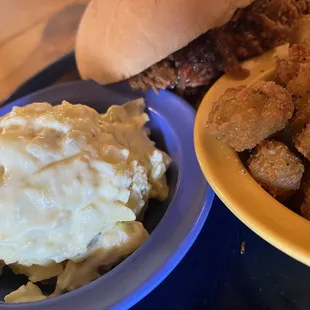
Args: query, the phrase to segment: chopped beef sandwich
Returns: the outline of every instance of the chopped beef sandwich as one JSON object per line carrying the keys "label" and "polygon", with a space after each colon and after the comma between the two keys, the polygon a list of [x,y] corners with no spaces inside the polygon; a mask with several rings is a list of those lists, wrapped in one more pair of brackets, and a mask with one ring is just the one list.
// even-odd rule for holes
{"label": "chopped beef sandwich", "polygon": [[291,30],[302,16],[310,13],[310,0],[143,0],[123,0],[119,1],[99,0],[92,0],[84,15],[78,32],[76,46],[76,58],[79,71],[82,79],[92,79],[101,84],[107,84],[127,79],[132,88],[146,90],[150,88],[172,89],[185,96],[205,92],[215,79],[225,72],[237,78],[243,78],[249,73],[240,66],[240,61],[259,55],[266,51],[287,41]]}

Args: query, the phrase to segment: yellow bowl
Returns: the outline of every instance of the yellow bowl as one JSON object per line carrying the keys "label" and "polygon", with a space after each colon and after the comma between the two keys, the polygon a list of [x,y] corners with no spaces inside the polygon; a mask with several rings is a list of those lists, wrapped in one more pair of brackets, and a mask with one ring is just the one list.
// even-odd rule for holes
{"label": "yellow bowl", "polygon": [[213,189],[218,196],[224,203],[238,218],[257,234],[276,247],[306,265],[310,266],[310,222],[290,210],[278,202],[264,190],[261,187],[251,176],[241,162],[237,153],[222,142],[207,133],[206,128],[207,117],[213,102],[219,98],[227,88],[242,85],[250,85],[259,80],[274,80],[275,62],[278,55],[287,53],[287,46],[281,46],[281,47],[244,63],[243,67],[248,69],[250,73],[249,77],[244,80],[235,80],[226,75],[219,79],[208,92],[199,107],[195,123],[194,134],[195,147],[199,163],[206,178]]}

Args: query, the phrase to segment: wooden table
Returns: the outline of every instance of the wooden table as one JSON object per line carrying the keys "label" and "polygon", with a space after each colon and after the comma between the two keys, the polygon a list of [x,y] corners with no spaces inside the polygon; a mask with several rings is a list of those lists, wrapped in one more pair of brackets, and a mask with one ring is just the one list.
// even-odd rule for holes
{"label": "wooden table", "polygon": [[0,0],[0,102],[4,99],[21,84],[39,70],[74,48],[74,41],[77,27],[80,19],[87,4],[91,0]]}

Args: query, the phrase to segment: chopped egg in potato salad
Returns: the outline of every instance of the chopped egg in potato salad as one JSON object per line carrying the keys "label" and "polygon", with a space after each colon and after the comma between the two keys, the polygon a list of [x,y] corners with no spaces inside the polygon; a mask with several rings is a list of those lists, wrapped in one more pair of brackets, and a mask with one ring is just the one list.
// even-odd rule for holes
{"label": "chopped egg in potato salad", "polygon": [[[168,195],[168,188],[165,174],[170,162],[169,156],[156,148],[154,143],[148,137],[149,132],[144,125],[149,119],[144,110],[145,106],[142,98],[120,106],[111,106],[106,114],[101,115],[91,108],[84,105],[74,105],[64,101],[59,105],[53,106],[47,103],[35,103],[22,107],[14,107],[11,112],[0,118],[0,207],[1,211],[0,232],[0,258],[11,267],[14,273],[28,275],[29,282],[5,297],[5,302],[16,302],[40,300],[72,290],[91,282],[127,256],[142,244],[148,235],[141,222],[135,220],[144,213],[149,197],[164,201]],[[55,293],[46,297],[34,283],[48,279],[57,277]]]}

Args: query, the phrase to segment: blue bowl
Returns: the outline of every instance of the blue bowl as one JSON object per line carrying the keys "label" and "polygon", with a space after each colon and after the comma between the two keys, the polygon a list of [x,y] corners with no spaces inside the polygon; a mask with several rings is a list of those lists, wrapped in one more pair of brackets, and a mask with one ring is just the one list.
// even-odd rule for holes
{"label": "blue bowl", "polygon": [[[52,299],[28,304],[0,304],[0,309],[58,309],[90,309],[94,310],[113,309],[128,309],[136,303],[163,281],[182,259],[197,237],[209,213],[215,195],[205,180],[199,167],[194,150],[193,131],[195,112],[184,100],[167,91],[160,90],[157,96],[152,90],[144,95],[150,120],[149,124],[152,134],[151,138],[156,142],[157,147],[167,152],[172,159],[172,164],[168,171],[168,182],[170,189],[169,197],[166,202],[151,201],[143,223],[151,235],[146,242],[123,262],[99,279],[77,290]],[[32,102],[46,101],[52,104],[59,104],[63,99],[73,103],[85,104],[103,113],[113,104],[119,105],[143,95],[134,92],[124,83],[102,87],[90,81],[79,81],[51,87],[29,95],[6,105],[0,108],[0,115],[7,113],[15,106],[23,106]],[[0,282],[0,293],[2,297],[20,285],[14,276],[7,274]]]}

